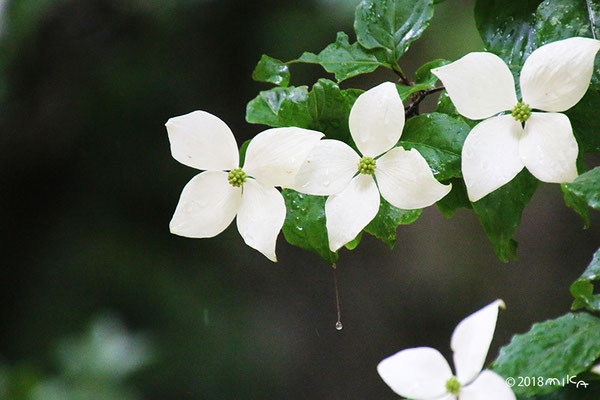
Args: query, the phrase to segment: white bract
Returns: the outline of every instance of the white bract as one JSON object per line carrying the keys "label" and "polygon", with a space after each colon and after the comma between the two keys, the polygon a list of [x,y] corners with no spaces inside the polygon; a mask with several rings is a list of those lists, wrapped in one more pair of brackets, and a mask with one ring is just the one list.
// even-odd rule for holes
{"label": "white bract", "polygon": [[230,129],[220,118],[203,111],[194,112],[169,119],[166,124],[173,157],[182,164],[205,171],[193,177],[184,188],[170,224],[170,232],[182,236],[196,238],[204,238],[216,236],[229,226],[237,214],[237,227],[246,244],[259,251],[272,261],[276,261],[275,249],[276,239],[285,220],[286,210],[283,196],[274,186],[288,187],[292,185],[296,172],[308,153],[324,134],[318,132],[294,127],[269,129],[258,134],[248,145],[244,166],[239,169],[239,153],[235,139]]}
{"label": "white bract", "polygon": [[299,170],[294,187],[297,191],[313,195],[330,195],[325,204],[326,222],[330,249],[334,251],[354,239],[377,214],[380,204],[380,195],[391,204],[402,209],[418,209],[431,205],[446,195],[451,189],[451,185],[443,185],[435,179],[425,159],[414,149],[408,151],[400,147],[394,147],[401,136],[405,121],[404,107],[394,84],[386,82],[369,90],[358,97],[350,112],[349,127],[353,139],[362,156],[345,143],[335,140],[322,140],[315,146]]}
{"label": "white bract", "polygon": [[[468,118],[476,120],[486,119],[473,128],[465,141],[462,153],[462,171],[471,202],[477,201],[510,181],[525,167],[538,179],[545,182],[559,183],[570,182],[577,177],[576,161],[578,154],[578,146],[568,117],[562,113],[575,105],[586,93],[592,76],[595,56],[600,48],[600,41],[587,38],[576,37],[547,44],[535,50],[526,60],[520,74],[521,101],[517,101],[513,77],[507,65],[497,55],[482,52],[470,53],[453,63],[431,70],[443,83],[458,112]],[[504,111],[512,111],[510,115],[493,116]],[[532,112],[532,109],[546,112]]]}
{"label": "white bract", "polygon": [[407,349],[385,359],[379,363],[377,370],[383,380],[393,391],[401,396],[417,400],[455,400],[516,400],[512,390],[501,376],[490,370],[482,370],[495,329],[499,307],[505,308],[502,300],[497,300],[461,321],[454,330],[451,340],[456,376],[452,374],[451,368],[439,351],[428,347],[422,347]]}

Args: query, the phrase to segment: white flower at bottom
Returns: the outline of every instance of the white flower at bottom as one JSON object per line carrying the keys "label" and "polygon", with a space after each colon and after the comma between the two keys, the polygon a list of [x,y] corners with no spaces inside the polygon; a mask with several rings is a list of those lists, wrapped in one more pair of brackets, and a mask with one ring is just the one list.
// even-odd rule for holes
{"label": "white flower at bottom", "polygon": [[[576,165],[578,149],[569,118],[563,112],[577,104],[587,91],[592,77],[595,56],[600,48],[600,41],[588,38],[576,37],[550,43],[536,49],[526,60],[520,74],[520,85],[522,101],[517,100],[513,77],[507,65],[497,55],[482,52],[470,53],[456,62],[431,70],[443,83],[458,112],[465,117],[476,120],[485,119],[473,128],[464,142],[462,153],[462,171],[470,201],[475,202],[512,180],[524,167],[540,181],[552,183],[572,182],[578,175]],[[513,111],[509,114],[494,116],[503,111]]]}
{"label": "white flower at bottom", "polygon": [[455,329],[451,339],[456,376],[452,374],[451,368],[439,351],[428,347],[422,347],[407,349],[385,359],[379,363],[377,370],[381,377],[392,390],[401,396],[417,400],[516,400],[512,390],[501,376],[490,370],[481,371],[494,333],[499,307],[505,308],[502,300],[497,300],[461,321]]}
{"label": "white flower at bottom", "polygon": [[309,152],[324,134],[319,132],[300,128],[278,128],[265,130],[254,137],[248,146],[244,166],[239,169],[239,153],[233,133],[221,119],[205,111],[196,111],[169,119],[166,124],[173,157],[181,163],[204,171],[192,178],[184,188],[170,224],[171,233],[192,238],[206,238],[216,236],[228,227],[237,214],[237,227],[246,244],[259,251],[272,261],[276,261],[275,248],[276,240],[285,220],[286,210],[283,196],[274,186],[290,187],[298,168]]}
{"label": "white flower at bottom", "polygon": [[449,193],[452,184],[444,185],[437,181],[423,156],[416,149],[406,150],[402,146],[394,147],[400,138],[405,124],[404,106],[394,83],[386,82],[367,91],[358,97],[351,110],[349,118],[349,129],[360,154],[342,141],[324,139],[316,145],[300,168],[293,188],[297,191],[313,195],[330,195],[325,204],[326,222],[330,250],[335,251],[355,238],[377,214],[380,206],[380,195],[394,206],[403,209],[417,209],[432,205]]}

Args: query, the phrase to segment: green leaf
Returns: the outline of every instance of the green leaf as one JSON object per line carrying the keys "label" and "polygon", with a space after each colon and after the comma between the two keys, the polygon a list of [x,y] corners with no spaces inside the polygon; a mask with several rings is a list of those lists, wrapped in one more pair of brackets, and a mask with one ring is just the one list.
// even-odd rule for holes
{"label": "green leaf", "polygon": [[516,258],[516,251],[518,244],[512,237],[520,223],[523,210],[531,198],[537,187],[538,181],[528,171],[524,169],[515,178],[505,185],[476,202],[472,203],[473,210],[478,217],[483,228],[494,247],[496,254],[501,261],[507,262],[508,260]]}
{"label": "green leaf", "polygon": [[589,210],[586,201],[582,198],[574,194],[565,188],[565,184],[561,184],[561,188],[563,193],[563,197],[565,204],[579,214],[583,220],[584,224],[584,229],[588,229],[590,225]]}
{"label": "green leaf", "polygon": [[239,152],[239,165],[242,166],[243,166],[245,162],[245,158],[247,150],[248,147],[251,141],[251,139],[247,139],[241,146]]}
{"label": "green leaf", "polygon": [[364,47],[368,49],[382,48],[386,50],[387,61],[395,67],[397,64],[397,59],[402,56],[408,48],[410,43],[420,37],[424,30],[429,26],[429,22],[433,15],[433,0],[363,0],[356,8],[354,27],[357,35],[358,42]]}
{"label": "green leaf", "polygon": [[273,127],[284,127],[293,126],[303,128],[308,128],[311,122],[311,118],[309,114],[307,102],[308,96],[308,88],[305,86],[295,87],[291,86],[287,88],[274,88],[270,90],[260,92],[258,96],[249,102],[246,109],[246,121],[250,123],[264,124]]}
{"label": "green leaf", "polygon": [[416,72],[415,77],[415,84],[411,86],[397,84],[397,89],[400,96],[403,101],[407,99],[412,94],[420,91],[434,88],[438,78],[431,73],[431,69],[437,68],[451,62],[449,60],[438,59],[422,65]]}
{"label": "green leaf", "polygon": [[468,198],[465,184],[462,179],[455,178],[450,180],[453,186],[449,194],[444,197],[436,203],[439,209],[446,218],[452,217],[457,210],[461,208],[472,209],[472,205]]}
{"label": "green leaf", "polygon": [[600,119],[598,115],[598,110],[600,110],[600,93],[593,89],[587,91],[584,97],[572,108],[564,112],[569,118],[581,152],[600,152]]}
{"label": "green leaf", "polygon": [[316,253],[325,261],[330,264],[336,263],[338,254],[330,251],[326,227],[325,206],[326,196],[313,196],[296,192],[290,189],[284,189],[282,192],[287,210],[286,217],[282,230],[286,240],[293,245]]}
{"label": "green leaf", "polygon": [[542,0],[522,0],[516,1],[494,0],[477,0],[475,7],[475,19],[478,30],[487,50],[500,56],[509,66],[514,75],[519,73],[525,59],[534,50],[540,45],[535,29],[535,11]]}
{"label": "green leaf", "polygon": [[583,0],[555,0],[551,1],[542,2],[537,9],[536,16],[537,21],[536,26],[538,36],[546,43],[566,38],[579,36],[582,37],[589,37],[600,36],[600,5],[597,1]]}
{"label": "green leaf", "polygon": [[353,104],[362,91],[357,89],[340,90],[338,83],[325,79],[320,79],[308,93],[307,86],[283,88],[274,88],[270,90],[261,92],[257,97],[249,102],[246,111],[246,120],[251,123],[264,124],[273,127],[280,127],[293,126],[316,130],[324,133],[327,137],[344,141],[349,141],[350,135],[348,125],[348,117]]}
{"label": "green leaf", "polygon": [[590,207],[596,209],[600,209],[600,167],[597,167],[577,177],[573,182],[564,184],[565,190],[585,203]]}
{"label": "green leaf", "polygon": [[396,241],[396,230],[399,225],[405,225],[410,224],[416,221],[422,212],[422,209],[410,210],[403,210],[396,207],[387,202],[382,196],[380,206],[378,213],[372,221],[363,230],[369,233],[380,239],[391,248],[393,248]]}
{"label": "green leaf", "polygon": [[[575,376],[587,370],[600,355],[600,319],[586,313],[570,313],[556,319],[534,324],[528,333],[515,335],[509,344],[501,348],[498,357],[492,364],[492,369],[504,377],[533,377],[556,378],[560,380],[568,376]],[[560,389],[559,385],[545,385],[513,386],[513,391],[518,395],[532,395],[548,393]]]}
{"label": "green leaf", "polygon": [[591,262],[582,275],[571,285],[570,290],[571,293],[575,299],[571,309],[585,308],[591,311],[600,311],[600,294],[594,294],[594,286],[593,282],[600,280],[600,249],[595,253]]}
{"label": "green leaf", "polygon": [[272,83],[284,87],[288,86],[290,79],[289,67],[279,60],[270,57],[265,54],[263,54],[253,72],[252,77],[255,81]]}
{"label": "green leaf", "polygon": [[416,148],[422,156],[426,159],[436,178],[441,181],[461,177],[461,152],[464,141],[471,128],[462,121],[440,113],[432,113],[416,116],[407,121],[399,144],[406,149]]}
{"label": "green leaf", "polygon": [[306,51],[298,60],[291,61],[293,62],[314,63],[319,64],[328,72],[335,74],[335,79],[339,82],[354,76],[371,72],[381,66],[392,67],[387,63],[380,62],[373,51],[365,49],[358,43],[350,44],[347,35],[343,32],[338,32],[336,42],[329,45],[317,55]]}
{"label": "green leaf", "polygon": [[363,91],[356,89],[340,90],[339,86],[334,82],[326,79],[319,79],[312,89],[308,96],[308,101],[307,106],[310,114],[311,120],[309,124],[309,128],[319,131],[325,134],[327,138],[341,140],[347,142],[350,137],[350,133],[348,123],[349,114],[352,107],[357,98]]}

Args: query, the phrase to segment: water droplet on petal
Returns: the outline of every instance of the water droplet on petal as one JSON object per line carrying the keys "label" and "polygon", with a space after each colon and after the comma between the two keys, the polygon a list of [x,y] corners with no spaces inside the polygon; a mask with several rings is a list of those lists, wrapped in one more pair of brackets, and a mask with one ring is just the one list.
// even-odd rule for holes
{"label": "water droplet on petal", "polygon": [[343,329],[343,325],[342,325],[341,321],[337,321],[335,327],[337,331],[338,329],[338,331]]}

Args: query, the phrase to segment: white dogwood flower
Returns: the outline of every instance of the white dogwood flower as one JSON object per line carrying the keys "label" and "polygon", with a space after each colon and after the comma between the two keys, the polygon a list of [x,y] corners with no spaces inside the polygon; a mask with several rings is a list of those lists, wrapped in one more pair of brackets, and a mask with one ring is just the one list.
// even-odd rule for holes
{"label": "white dogwood flower", "polygon": [[353,139],[362,156],[342,141],[324,139],[315,146],[299,170],[294,187],[297,191],[314,195],[330,195],[325,204],[326,222],[330,249],[334,251],[354,239],[377,214],[380,204],[380,195],[394,206],[403,209],[418,209],[431,205],[446,195],[451,189],[451,185],[443,185],[435,179],[426,161],[416,149],[406,150],[401,147],[394,147],[401,136],[405,121],[404,107],[394,83],[386,82],[369,90],[358,97],[351,110],[349,118],[349,128]]}
{"label": "white dogwood flower", "polygon": [[503,377],[490,370],[482,370],[495,329],[499,307],[505,308],[503,300],[496,300],[463,320],[456,326],[451,339],[451,345],[456,375],[452,374],[451,368],[439,351],[428,347],[420,347],[403,350],[381,361],[377,368],[379,375],[392,390],[401,396],[417,400],[515,400],[515,396]]}
{"label": "white dogwood flower", "polygon": [[[520,74],[520,85],[522,100],[518,102],[513,78],[507,65],[496,55],[483,52],[471,53],[456,61],[432,71],[443,83],[458,112],[468,118],[483,121],[474,127],[466,139],[462,152],[462,170],[470,201],[474,202],[509,182],[525,167],[540,181],[555,183],[572,182],[577,176],[576,161],[578,154],[578,146],[568,117],[562,113],[575,105],[586,93],[592,76],[595,56],[600,48],[600,41],[587,38],[575,37],[544,45],[534,51],[526,60]],[[509,115],[493,116],[504,111],[512,111]],[[546,112],[531,112],[538,109]]]}
{"label": "white dogwood flower", "polygon": [[184,188],[170,224],[170,232],[182,236],[196,238],[204,238],[216,236],[229,226],[237,214],[237,227],[246,244],[260,252],[272,261],[276,261],[275,249],[276,239],[285,220],[286,210],[283,196],[274,186],[288,187],[292,185],[296,172],[308,153],[324,134],[319,132],[300,128],[278,128],[265,130],[252,139],[247,149],[244,166],[239,169],[239,152],[233,133],[221,119],[205,111],[196,111],[169,119],[166,124],[173,157],[182,164],[205,171],[193,177]]}

